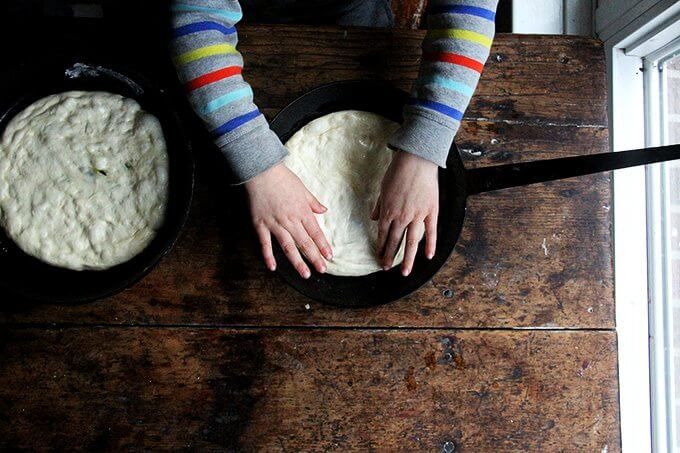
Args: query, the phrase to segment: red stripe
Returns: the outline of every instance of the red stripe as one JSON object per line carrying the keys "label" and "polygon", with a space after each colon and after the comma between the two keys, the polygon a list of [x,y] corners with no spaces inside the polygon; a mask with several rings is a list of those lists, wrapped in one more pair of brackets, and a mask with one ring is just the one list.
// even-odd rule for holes
{"label": "red stripe", "polygon": [[427,52],[422,56],[425,60],[446,62],[466,67],[475,71],[481,74],[484,66],[483,64],[475,60],[458,54],[443,52]]}
{"label": "red stripe", "polygon": [[242,68],[237,66],[231,66],[208,73],[189,81],[185,83],[185,88],[190,91],[232,76],[242,73]]}

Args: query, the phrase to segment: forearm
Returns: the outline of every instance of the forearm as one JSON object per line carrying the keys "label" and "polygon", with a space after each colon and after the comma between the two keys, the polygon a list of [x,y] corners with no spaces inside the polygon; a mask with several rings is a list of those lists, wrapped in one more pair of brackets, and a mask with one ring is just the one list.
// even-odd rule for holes
{"label": "forearm", "polygon": [[214,137],[216,145],[221,149],[235,173],[238,183],[248,180],[281,161],[287,153],[277,136],[270,129],[266,120],[253,102],[252,90],[242,77],[243,58],[236,49],[237,37],[235,25],[241,18],[241,8],[237,0],[183,0],[172,2],[173,39],[172,44],[173,60],[180,80],[184,85],[193,108],[203,121]]}
{"label": "forearm", "polygon": [[428,32],[422,46],[423,54],[419,77],[414,85],[411,98],[404,110],[404,123],[390,141],[391,146],[417,155],[444,167],[451,144],[476,87],[484,65],[488,57],[495,29],[495,13],[498,0],[431,0],[426,19]]}

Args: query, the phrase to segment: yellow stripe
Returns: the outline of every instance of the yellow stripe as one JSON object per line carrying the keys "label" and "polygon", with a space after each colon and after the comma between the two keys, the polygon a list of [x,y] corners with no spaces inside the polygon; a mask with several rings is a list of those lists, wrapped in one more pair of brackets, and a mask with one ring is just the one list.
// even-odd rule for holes
{"label": "yellow stripe", "polygon": [[434,29],[428,31],[427,38],[431,39],[442,38],[449,38],[460,39],[480,44],[488,48],[490,48],[492,44],[492,39],[480,33],[462,29]]}
{"label": "yellow stripe", "polygon": [[178,65],[186,64],[207,57],[220,54],[234,54],[238,53],[235,47],[229,44],[217,44],[203,47],[181,54],[173,58],[174,63]]}

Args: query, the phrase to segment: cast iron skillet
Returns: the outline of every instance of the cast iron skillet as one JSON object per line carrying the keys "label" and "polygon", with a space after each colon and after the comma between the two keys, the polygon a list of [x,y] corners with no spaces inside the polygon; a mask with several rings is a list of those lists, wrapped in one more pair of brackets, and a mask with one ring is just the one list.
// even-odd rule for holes
{"label": "cast iron skillet", "polygon": [[14,116],[36,100],[48,95],[73,90],[106,91],[136,99],[144,110],[156,116],[160,121],[166,141],[169,160],[169,200],[164,223],[146,249],[129,261],[103,271],[73,271],[49,265],[22,252],[5,234],[0,227],[0,295],[10,294],[17,298],[40,302],[70,304],[83,303],[112,295],[128,287],[143,277],[172,248],[187,218],[192,198],[194,175],[194,164],[188,140],[185,135],[177,114],[167,101],[164,92],[141,75],[125,69],[88,63],[64,62],[44,66],[12,68],[0,78],[5,84],[0,95],[0,135]]}
{"label": "cast iron skillet", "polygon": [[[357,307],[383,304],[405,297],[429,281],[447,261],[453,250],[462,228],[465,215],[467,197],[483,192],[577,176],[680,158],[680,145],[676,145],[615,153],[607,153],[496,166],[470,170],[464,168],[457,149],[453,143],[448,157],[447,168],[439,170],[439,216],[436,253],[432,261],[425,258],[422,245],[419,249],[411,275],[407,277],[400,276],[399,267],[359,277],[341,277],[313,272],[309,280],[302,279],[276,244],[275,251],[279,273],[289,284],[303,294],[318,301],[340,306]],[[283,109],[270,125],[284,143],[298,130],[312,120],[333,112],[351,109],[377,113],[397,122],[402,122],[402,109],[408,97],[407,93],[377,81],[345,81],[319,87],[305,94]]]}

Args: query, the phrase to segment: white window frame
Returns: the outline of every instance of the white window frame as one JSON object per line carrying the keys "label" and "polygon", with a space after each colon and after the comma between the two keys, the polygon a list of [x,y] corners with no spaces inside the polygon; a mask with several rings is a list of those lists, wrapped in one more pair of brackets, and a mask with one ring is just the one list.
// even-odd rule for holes
{"label": "white window frame", "polygon": [[[648,338],[647,235],[647,217],[646,194],[640,187],[646,187],[646,170],[640,166],[614,172],[613,178],[614,255],[615,259],[614,269],[618,347],[621,434],[623,452],[642,453],[651,451],[649,356]],[[644,127],[640,127],[644,121],[644,102],[641,59],[626,56],[622,48],[607,49],[611,57],[609,63],[611,78],[612,108],[610,116],[613,151],[645,147]]]}
{"label": "white window frame", "polygon": [[[651,363],[650,378],[653,404],[651,413],[652,419],[652,445],[655,451],[676,451],[676,425],[674,377],[675,373],[673,351],[673,306],[671,298],[671,279],[667,272],[671,258],[666,254],[670,247],[669,237],[670,227],[670,207],[666,193],[669,182],[669,173],[667,164],[649,166],[647,170],[648,248],[650,319],[649,323]],[[661,77],[660,70],[670,49],[661,49],[643,58],[645,87],[646,146],[656,146],[667,143],[667,132],[664,127],[667,109],[661,93],[666,91],[663,86],[665,78]]]}
{"label": "white window frame", "polygon": [[[676,425],[667,422],[674,419],[673,385],[668,385],[668,373],[673,371],[672,352],[664,347],[672,342],[672,307],[662,302],[670,280],[656,270],[664,268],[663,241],[667,241],[663,228],[659,231],[648,226],[659,224],[663,207],[657,188],[667,179],[667,172],[661,164],[641,168],[634,168],[616,172],[614,176],[614,216],[616,317],[617,323],[622,447],[624,452],[673,451]],[[661,144],[664,138],[656,134],[663,110],[658,108],[659,81],[658,70],[654,71],[655,53],[668,51],[668,43],[680,34],[680,2],[668,0],[598,0],[595,28],[605,43],[610,98],[609,113],[613,151]],[[650,405],[652,400],[666,403]]]}

